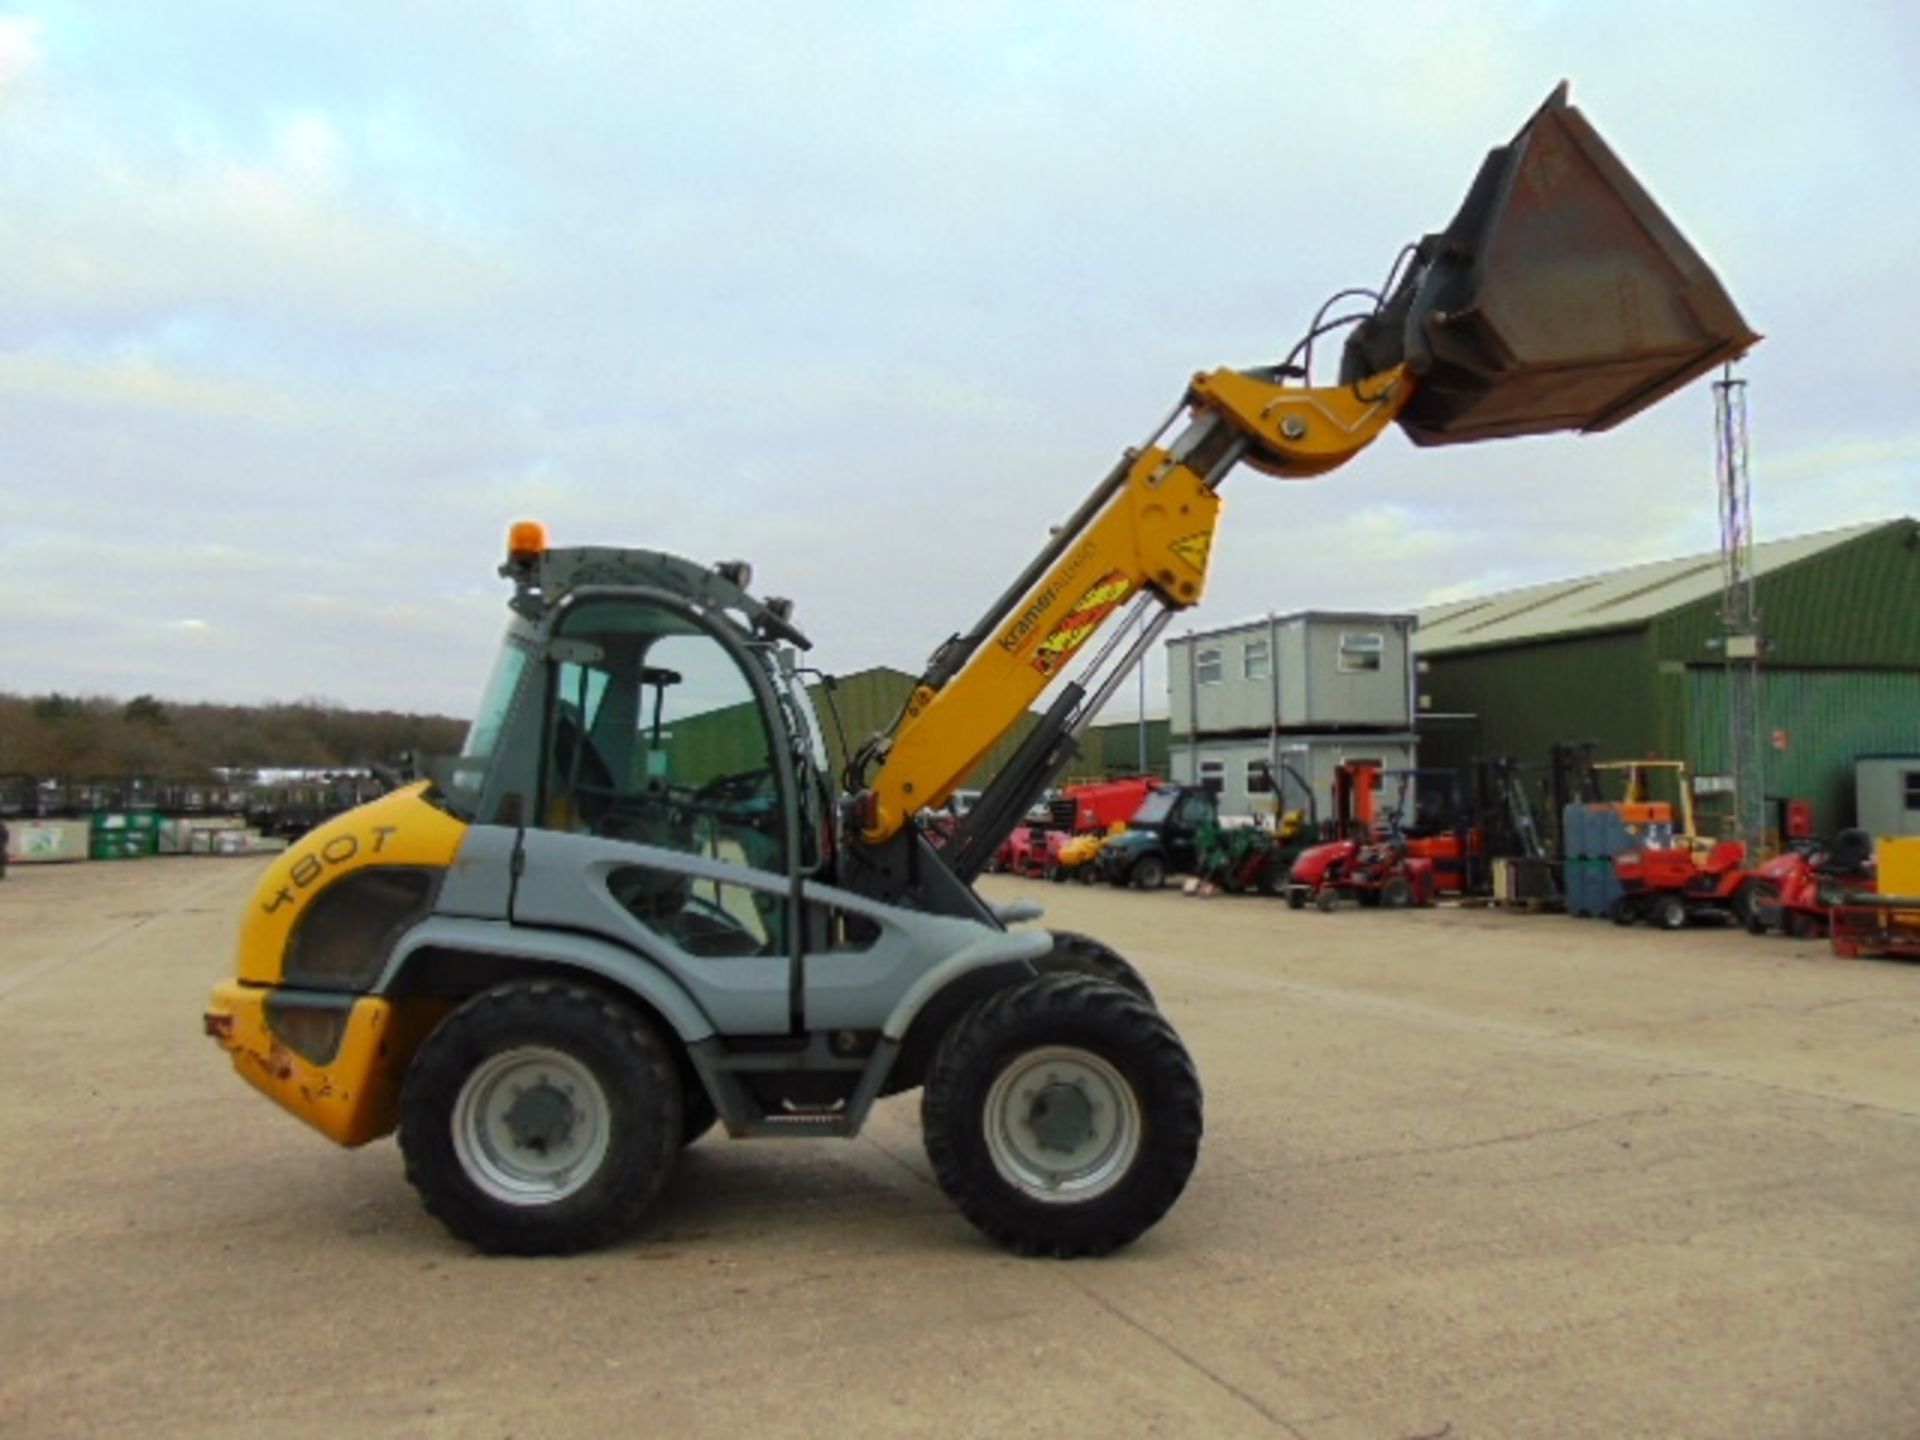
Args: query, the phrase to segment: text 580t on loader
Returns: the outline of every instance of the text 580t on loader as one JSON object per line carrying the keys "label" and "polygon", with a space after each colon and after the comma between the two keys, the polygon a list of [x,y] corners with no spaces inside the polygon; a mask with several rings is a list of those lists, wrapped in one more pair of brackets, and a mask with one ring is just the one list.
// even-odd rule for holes
{"label": "text 580t on loader", "polygon": [[[971,885],[1002,839],[1073,758],[1077,737],[1173,615],[1200,600],[1224,479],[1241,462],[1275,477],[1313,477],[1346,462],[1397,421],[1421,445],[1613,425],[1756,340],[1706,266],[1565,97],[1564,86],[1485,164],[1448,229],[1413,246],[1359,315],[1317,322],[1306,338],[1355,319],[1338,383],[1317,387],[1294,365],[1196,375],[1169,419],[1114,467],[976,624],[939,646],[896,721],[833,778],[796,657],[807,645],[785,601],[753,598],[744,564],[702,565],[641,549],[551,548],[537,527],[516,527],[504,573],[513,583],[505,642],[449,784],[406,788],[321,825],[270,866],[241,923],[237,976],[216,989],[205,1024],[246,1080],[342,1145],[397,1132],[409,1179],[448,1229],[485,1251],[562,1252],[609,1242],[660,1194],[681,1147],[719,1120],[733,1136],[855,1136],[878,1098],[918,1087],[933,1173],[969,1221],[1015,1251],[1063,1256],[1106,1253],[1162,1218],[1186,1185],[1202,1140],[1202,1089],[1186,1050],[1132,966],[1093,939],[1015,925]],[[1044,719],[939,849],[916,826],[1051,687]],[[1088,643],[1116,613],[1139,621]]]}

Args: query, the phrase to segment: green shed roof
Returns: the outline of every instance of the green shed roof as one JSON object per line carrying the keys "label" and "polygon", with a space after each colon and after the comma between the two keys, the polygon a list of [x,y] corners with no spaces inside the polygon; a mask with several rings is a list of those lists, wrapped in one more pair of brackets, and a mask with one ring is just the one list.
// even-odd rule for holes
{"label": "green shed roof", "polygon": [[[1720,556],[1714,552],[1640,565],[1586,577],[1538,585],[1419,610],[1418,650],[1424,656],[1635,627],[1718,594],[1722,584]],[[1895,525],[1910,526],[1914,521],[1902,519],[1875,522],[1755,544],[1754,571],[1758,579]]]}

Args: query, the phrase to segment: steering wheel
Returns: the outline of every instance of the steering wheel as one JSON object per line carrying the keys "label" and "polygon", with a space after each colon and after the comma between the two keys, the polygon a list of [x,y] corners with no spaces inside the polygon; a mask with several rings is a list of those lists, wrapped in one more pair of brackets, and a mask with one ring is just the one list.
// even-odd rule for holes
{"label": "steering wheel", "polygon": [[624,791],[618,787],[579,780],[572,787],[592,833],[680,847],[664,837],[687,828],[691,818],[683,795],[662,786],[638,792]]}
{"label": "steering wheel", "polygon": [[776,796],[767,782],[773,777],[772,766],[760,766],[717,776],[703,783],[686,796],[683,803],[689,810],[726,819],[740,819],[772,810]]}

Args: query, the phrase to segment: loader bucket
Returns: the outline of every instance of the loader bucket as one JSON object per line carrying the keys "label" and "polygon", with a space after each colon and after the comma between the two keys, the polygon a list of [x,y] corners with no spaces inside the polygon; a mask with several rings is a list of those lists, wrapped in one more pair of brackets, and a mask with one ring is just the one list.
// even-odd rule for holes
{"label": "loader bucket", "polygon": [[1444,232],[1424,238],[1403,278],[1379,311],[1354,330],[1343,355],[1342,378],[1352,382],[1405,361],[1417,385],[1398,421],[1416,444],[1435,445],[1555,431],[1608,429],[1710,369],[1743,353],[1757,340],[1706,263],[1568,99],[1564,81],[1510,143],[1489,153],[1459,211]]}

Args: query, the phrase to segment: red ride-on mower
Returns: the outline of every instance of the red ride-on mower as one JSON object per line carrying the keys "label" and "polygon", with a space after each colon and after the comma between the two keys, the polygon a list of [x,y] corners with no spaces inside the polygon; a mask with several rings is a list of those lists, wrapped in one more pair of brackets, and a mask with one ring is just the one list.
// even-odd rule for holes
{"label": "red ride-on mower", "polygon": [[1863,829],[1842,830],[1827,847],[1790,850],[1761,866],[1754,875],[1745,921],[1752,934],[1773,932],[1799,939],[1823,938],[1832,933],[1834,908],[1844,893],[1869,893],[1877,888],[1872,836]]}
{"label": "red ride-on mower", "polygon": [[1630,925],[1643,919],[1664,929],[1680,929],[1692,918],[1710,916],[1745,921],[1753,895],[1743,842],[1725,839],[1714,844],[1703,861],[1689,848],[1655,848],[1624,852],[1614,857],[1614,867],[1624,892],[1613,904],[1610,914],[1617,924]]}
{"label": "red ride-on mower", "polygon": [[1297,858],[1290,873],[1287,895],[1289,905],[1298,910],[1310,902],[1325,914],[1334,911],[1344,895],[1362,905],[1393,909],[1434,905],[1438,889],[1432,860],[1408,857],[1398,835],[1373,841],[1341,840],[1310,847]]}
{"label": "red ride-on mower", "polygon": [[1004,871],[1025,878],[1048,878],[1058,866],[1060,850],[1071,837],[1068,832],[1032,825],[1016,829],[1004,847]]}
{"label": "red ride-on mower", "polygon": [[1433,860],[1409,857],[1397,824],[1397,812],[1388,815],[1385,825],[1374,824],[1374,792],[1380,788],[1380,767],[1366,761],[1339,765],[1334,774],[1335,839],[1302,850],[1288,874],[1286,896],[1290,908],[1300,909],[1310,902],[1327,914],[1337,908],[1343,893],[1362,905],[1394,908],[1434,905],[1438,890]]}

